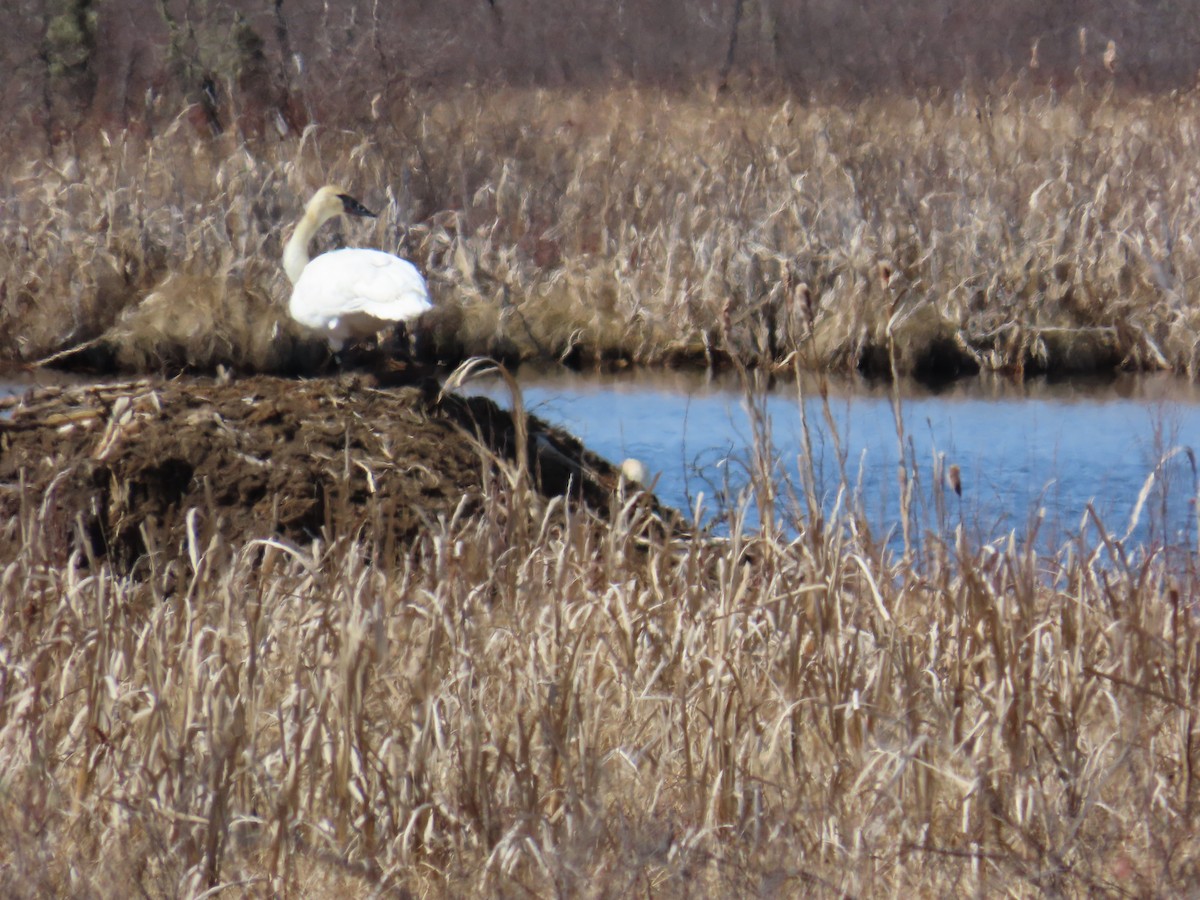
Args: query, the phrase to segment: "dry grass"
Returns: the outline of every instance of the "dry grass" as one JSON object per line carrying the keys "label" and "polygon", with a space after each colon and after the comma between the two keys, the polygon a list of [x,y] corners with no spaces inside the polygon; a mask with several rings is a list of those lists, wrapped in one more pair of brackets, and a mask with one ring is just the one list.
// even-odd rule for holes
{"label": "dry grass", "polygon": [[[302,137],[249,147],[230,137],[198,140],[186,118],[151,140],[115,135],[107,146],[67,152],[54,162],[10,156],[0,209],[0,318],[5,356],[25,361],[108,332],[113,353],[127,369],[162,363],[278,370],[309,366],[315,350],[281,315],[287,287],[277,267],[281,238],[315,184],[342,181],[383,212],[373,234],[359,228],[325,238],[396,249],[426,270],[442,312],[427,329],[426,351],[448,359],[481,352],[505,358],[720,362],[729,354],[760,363],[780,363],[794,353],[804,366],[889,372],[888,346],[895,343],[899,371],[930,375],[989,369],[1011,372],[1165,368],[1196,376],[1198,360],[1190,282],[1200,268],[1191,234],[1200,233],[1195,146],[1200,113],[1194,94],[1147,97],[1080,88],[1057,95],[1018,86],[1005,93],[878,97],[837,104],[786,97],[687,94],[614,87],[598,93],[494,88],[407,94],[400,117],[369,122],[356,134],[310,129]],[[155,309],[203,308],[180,334],[165,333]],[[157,287],[160,300],[138,307]]]}
{"label": "dry grass", "polygon": [[[635,497],[610,521],[527,491],[522,473],[491,458],[480,516],[442,518],[405,551],[368,529],[296,547],[270,538],[234,543],[195,530],[178,549],[186,578],[130,580],[63,543],[64,510],[26,492],[18,520],[25,548],[0,571],[0,883],[5,896],[209,895],[226,887],[252,896],[425,895],[921,895],[1183,895],[1200,890],[1200,850],[1195,833],[1200,628],[1194,607],[1196,572],[1123,547],[1096,522],[1052,558],[1010,536],[979,546],[957,528],[905,532],[907,547],[894,555],[872,538],[853,506],[829,522],[789,507],[767,483],[752,485],[766,528],[749,534],[733,515],[730,537],[660,537]],[[785,538],[778,516],[795,515],[800,534]],[[820,510],[819,498],[801,492],[799,506]],[[946,510],[939,487],[928,500]]]}

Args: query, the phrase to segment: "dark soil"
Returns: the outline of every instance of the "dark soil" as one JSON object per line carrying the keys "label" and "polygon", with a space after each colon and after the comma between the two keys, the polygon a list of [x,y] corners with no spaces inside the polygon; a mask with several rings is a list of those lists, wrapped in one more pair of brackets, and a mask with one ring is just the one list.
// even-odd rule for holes
{"label": "dark soil", "polygon": [[[134,571],[151,548],[173,556],[187,552],[188,532],[203,545],[215,532],[232,541],[278,536],[302,543],[322,535],[327,541],[369,526],[371,534],[399,543],[410,541],[429,522],[453,513],[464,501],[470,514],[483,503],[485,471],[494,470],[496,457],[514,459],[516,439],[513,418],[486,398],[443,395],[431,377],[409,386],[382,388],[369,376],[345,375],[335,378],[296,380],[259,376],[225,382],[209,378],[148,379],[117,384],[37,389],[0,412],[0,523],[0,564],[31,536],[27,526],[36,512],[56,526],[55,557],[82,546],[87,557],[107,557],[119,571]],[[530,416],[529,456],[535,489],[547,495],[567,493],[596,510],[606,511],[618,481],[615,469],[567,435]]]}

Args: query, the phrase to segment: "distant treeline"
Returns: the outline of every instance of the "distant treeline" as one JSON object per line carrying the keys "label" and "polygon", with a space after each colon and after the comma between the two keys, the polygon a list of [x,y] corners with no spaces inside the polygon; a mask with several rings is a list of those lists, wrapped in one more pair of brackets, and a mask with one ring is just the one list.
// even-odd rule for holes
{"label": "distant treeline", "polygon": [[1044,84],[1105,83],[1139,91],[1191,87],[1200,68],[1200,6],[1190,0],[998,0],[989,4],[952,0],[560,0],[554,3],[529,0],[343,0],[243,0],[9,0],[0,7],[0,111],[10,138],[38,132],[51,142],[99,128],[157,128],[186,110],[201,129],[255,133],[293,130],[313,121],[338,126],[398,114],[408,89],[467,83],[578,86],[617,80],[667,87],[776,87],[807,95],[978,86],[1022,78]]}

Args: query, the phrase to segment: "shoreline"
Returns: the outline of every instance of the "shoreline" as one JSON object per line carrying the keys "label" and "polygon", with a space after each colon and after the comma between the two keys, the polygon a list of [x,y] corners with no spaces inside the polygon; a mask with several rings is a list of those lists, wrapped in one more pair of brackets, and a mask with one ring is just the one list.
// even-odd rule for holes
{"label": "shoreline", "polygon": [[184,119],[157,136],[122,134],[53,163],[10,154],[0,234],[13,251],[0,265],[0,358],[28,364],[79,345],[92,345],[101,365],[128,371],[171,369],[300,372],[319,369],[325,348],[287,319],[279,252],[313,184],[343,179],[381,211],[379,221],[338,226],[321,247],[380,247],[412,260],[426,276],[437,307],[422,323],[418,350],[425,359],[563,360],[578,367],[628,364],[781,366],[946,380],[978,370],[1025,375],[1168,370],[1194,379],[1200,369],[1200,311],[1187,299],[1187,272],[1200,270],[1200,248],[1171,236],[1200,232],[1200,208],[1187,185],[1200,179],[1190,136],[1200,124],[1198,95],[1128,97],[1112,92],[1014,93],[997,97],[867,97],[839,104],[614,88],[605,92],[502,89],[422,93],[407,119],[366,123],[356,133],[314,128],[302,139],[196,141]]}

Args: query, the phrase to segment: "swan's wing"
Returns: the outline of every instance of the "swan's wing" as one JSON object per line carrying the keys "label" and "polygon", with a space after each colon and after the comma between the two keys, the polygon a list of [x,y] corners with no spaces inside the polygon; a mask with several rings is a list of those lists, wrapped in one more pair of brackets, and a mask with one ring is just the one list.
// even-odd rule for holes
{"label": "swan's wing", "polygon": [[410,262],[377,250],[363,249],[346,249],[320,255],[306,266],[296,290],[298,294],[303,286],[306,297],[311,294],[308,304],[323,306],[330,315],[345,317],[358,312],[381,320],[406,321],[415,318],[432,307],[425,280]]}

